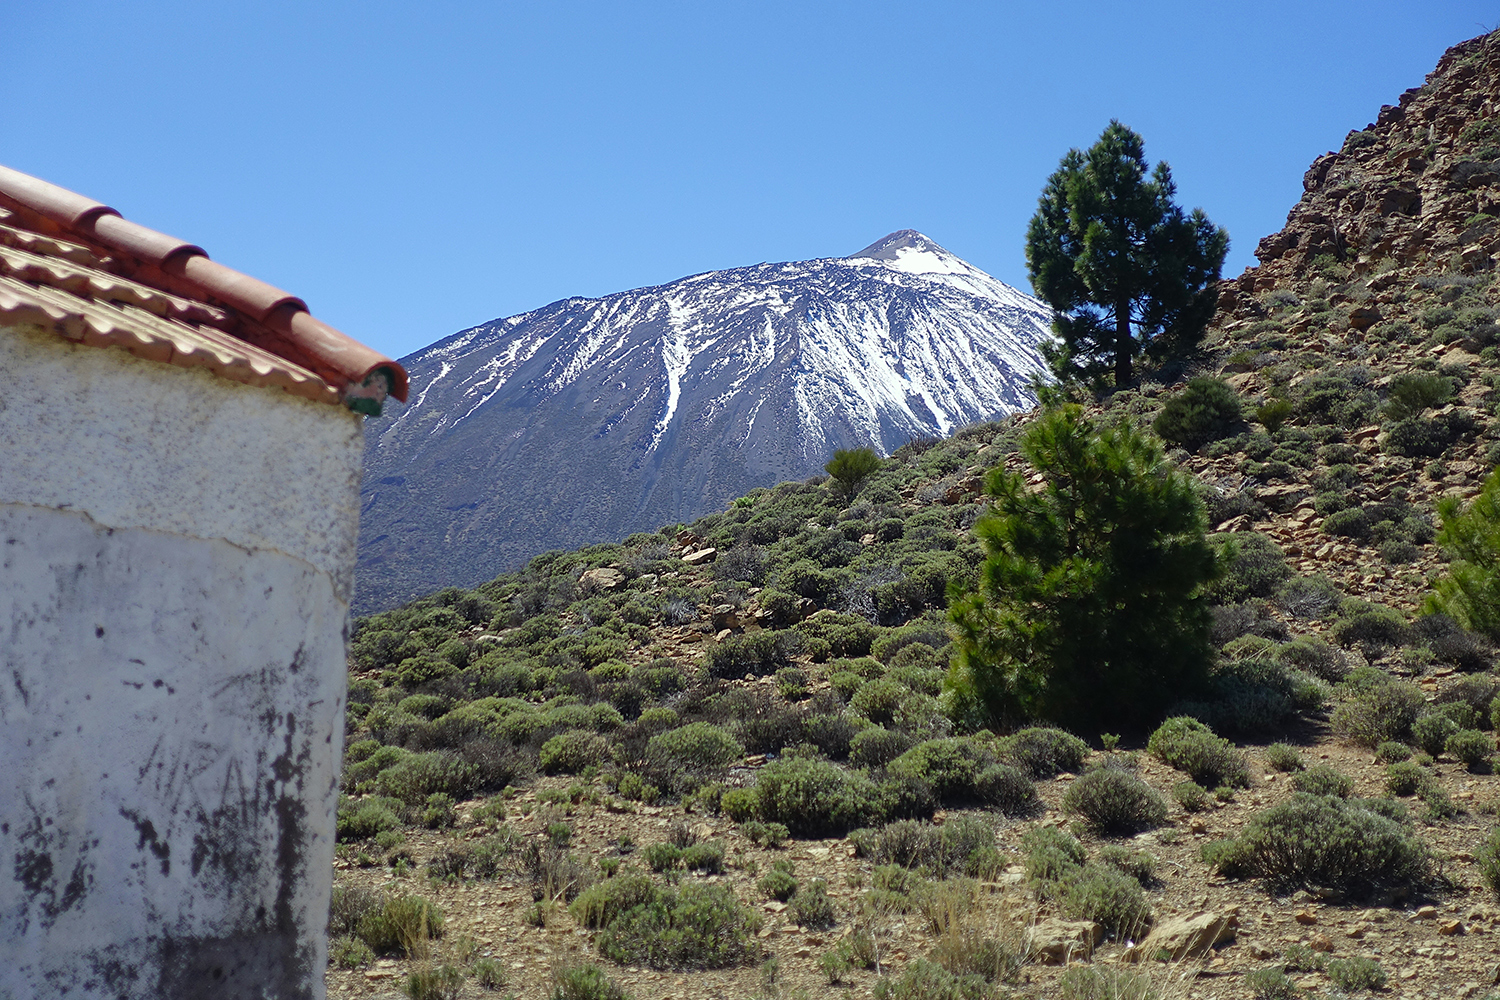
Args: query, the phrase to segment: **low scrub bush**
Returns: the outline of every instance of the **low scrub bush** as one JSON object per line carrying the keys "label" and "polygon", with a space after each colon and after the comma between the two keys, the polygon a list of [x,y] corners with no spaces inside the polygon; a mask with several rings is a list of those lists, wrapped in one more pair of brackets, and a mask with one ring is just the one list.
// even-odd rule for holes
{"label": "low scrub bush", "polygon": [[1028,815],[1038,808],[1039,800],[1034,784],[1028,775],[1019,768],[1004,764],[994,764],[984,769],[976,776],[974,786],[976,796],[980,801],[991,805],[1010,816]]}
{"label": "low scrub bush", "polygon": [[1493,828],[1475,851],[1475,859],[1478,866],[1481,880],[1494,896],[1500,899],[1500,827]]}
{"label": "low scrub bush", "polygon": [[610,741],[588,729],[570,729],[547,740],[539,750],[539,762],[544,772],[551,774],[561,773],[576,774],[592,766],[597,766],[610,758],[612,749]]}
{"label": "low scrub bush", "polygon": [[1424,752],[1431,756],[1436,757],[1442,754],[1449,737],[1459,731],[1459,726],[1452,718],[1434,711],[1418,718],[1413,724],[1411,734],[1414,744]]}
{"label": "low scrub bush", "polygon": [[1062,913],[1071,919],[1099,922],[1106,934],[1115,937],[1140,939],[1151,920],[1151,907],[1137,879],[1108,864],[1089,863],[1064,877],[1056,897]]}
{"label": "low scrub bush", "polygon": [[1347,799],[1353,789],[1353,779],[1324,764],[1319,764],[1309,769],[1292,774],[1291,784],[1295,791],[1319,795],[1329,795]]}
{"label": "low scrub bush", "polygon": [[1472,771],[1484,770],[1488,767],[1495,751],[1494,738],[1486,733],[1472,729],[1459,730],[1448,737],[1445,747],[1448,753]]}
{"label": "low scrub bush", "polygon": [[793,920],[803,927],[822,930],[835,926],[837,922],[837,915],[833,902],[828,896],[826,882],[821,879],[813,879],[798,889],[793,897],[788,911]]}
{"label": "low scrub bush", "polygon": [[997,749],[998,756],[1024,770],[1033,779],[1051,778],[1059,773],[1077,771],[1089,751],[1088,745],[1081,739],[1063,730],[1046,727],[1025,728],[1001,740]]}
{"label": "low scrub bush", "polygon": [[368,912],[360,919],[357,934],[376,952],[382,954],[398,954],[410,957],[423,957],[428,941],[442,937],[445,917],[435,904],[421,896],[403,895],[386,899],[381,906]]}
{"label": "low scrub bush", "polygon": [[785,902],[789,900],[797,893],[799,884],[789,868],[775,867],[757,881],[757,889],[769,899]]}
{"label": "low scrub bush", "polygon": [[1120,844],[1105,844],[1097,851],[1096,859],[1099,863],[1108,865],[1133,878],[1144,887],[1150,884],[1154,878],[1156,858],[1146,851],[1134,850]]}
{"label": "low scrub bush", "polygon": [[827,761],[798,757],[783,757],[761,768],[756,789],[757,811],[762,819],[783,824],[794,834],[804,835],[842,834],[866,821],[874,799],[874,786],[863,772],[845,770]]}
{"label": "low scrub bush", "polygon": [[877,1000],[988,1000],[994,993],[982,975],[972,974],[957,976],[934,962],[918,958],[908,962],[899,974],[881,977],[875,984],[872,996]]}
{"label": "low scrub bush", "polygon": [[1305,765],[1299,752],[1293,747],[1287,744],[1278,742],[1270,745],[1266,748],[1265,755],[1267,763],[1275,770],[1282,772],[1293,772],[1303,770]]}
{"label": "low scrub bush", "polygon": [[1078,840],[1064,831],[1051,827],[1035,827],[1022,837],[1023,867],[1033,889],[1039,896],[1046,898],[1052,895],[1053,886],[1070,871],[1083,865],[1086,859],[1086,851]]}
{"label": "low scrub bush", "polygon": [[955,874],[979,876],[986,868],[996,866],[999,861],[993,825],[978,816],[967,815],[954,817],[942,825],[906,820],[890,823],[874,833],[867,852],[876,865],[895,865],[910,869],[918,869],[939,878]]}
{"label": "low scrub bush", "polygon": [[1204,787],[1249,787],[1249,773],[1244,756],[1229,741],[1216,736],[1208,726],[1193,717],[1180,716],[1166,720],[1148,739],[1148,751],[1168,765],[1187,774]]}
{"label": "low scrub bush", "polygon": [[1246,870],[1283,886],[1333,888],[1352,893],[1365,893],[1379,889],[1409,888],[1426,882],[1431,870],[1431,857],[1426,847],[1406,825],[1380,812],[1367,801],[1297,793],[1290,800],[1251,816],[1235,846]]}
{"label": "low scrub bush", "polygon": [[850,763],[857,767],[880,767],[895,759],[912,747],[913,739],[903,732],[889,730],[877,725],[872,725],[854,735],[850,742]]}
{"label": "low scrub bush", "polygon": [[598,939],[600,954],[621,965],[643,965],[658,969],[696,969],[723,968],[753,962],[760,954],[754,935],[759,928],[759,919],[753,912],[739,904],[729,886],[718,883],[659,889],[651,899],[608,917]]}
{"label": "low scrub bush", "polygon": [[597,965],[590,963],[561,965],[553,974],[553,988],[549,1000],[631,1000],[631,994],[612,979]]}
{"label": "low scrub bush", "polygon": [[1375,676],[1366,683],[1363,674],[1357,681],[1362,686],[1351,688],[1351,696],[1336,708],[1331,719],[1334,731],[1355,744],[1372,748],[1388,741],[1401,741],[1409,737],[1419,714],[1426,705],[1425,695],[1417,685],[1392,678],[1377,671],[1371,671]]}
{"label": "low scrub bush", "polygon": [[1065,811],[1083,816],[1094,831],[1105,834],[1126,834],[1157,827],[1165,822],[1167,809],[1165,801],[1141,779],[1129,771],[1117,768],[1105,767],[1091,770],[1071,783],[1063,797],[1062,806]]}
{"label": "low scrub bush", "polygon": [[1182,390],[1169,398],[1152,424],[1156,434],[1172,444],[1195,450],[1207,442],[1232,435],[1238,431],[1243,423],[1241,403],[1233,388],[1224,381],[1209,377],[1199,377],[1190,380]]}
{"label": "low scrub bush", "polygon": [[466,978],[463,970],[450,964],[445,963],[433,967],[414,970],[408,973],[405,986],[407,995],[413,1000],[457,1000],[462,994]]}
{"label": "low scrub bush", "polygon": [[724,679],[737,679],[749,676],[761,676],[775,673],[778,669],[790,665],[790,657],[801,649],[802,639],[797,633],[787,630],[779,631],[763,630],[756,632],[731,635],[711,648],[706,655],[706,666],[710,677]]}
{"label": "low scrub bush", "polygon": [[1388,978],[1378,961],[1360,956],[1353,956],[1342,958],[1333,958],[1328,961],[1325,971],[1329,979],[1340,989],[1346,992],[1356,992],[1364,990],[1379,990],[1385,986]]}
{"label": "low scrub bush", "polygon": [[329,962],[332,967],[343,969],[355,969],[370,964],[375,958],[375,953],[362,939],[349,935],[332,938],[329,945]]}
{"label": "low scrub bush", "polygon": [[376,798],[360,800],[341,798],[338,806],[336,824],[337,841],[362,840],[374,837],[381,832],[395,830],[401,826],[400,812],[403,806],[400,800]]}
{"label": "low scrub bush", "polygon": [[1190,779],[1185,779],[1174,784],[1172,788],[1172,797],[1180,807],[1189,812],[1200,812],[1208,807],[1210,800],[1209,792]]}
{"label": "low scrub bush", "polygon": [[1387,793],[1393,796],[1414,796],[1428,779],[1426,771],[1414,761],[1407,760],[1389,764],[1386,769],[1385,782]]}
{"label": "low scrub bush", "polygon": [[1209,588],[1209,594],[1214,603],[1229,604],[1242,602],[1254,598],[1269,598],[1275,596],[1292,574],[1281,549],[1270,539],[1256,531],[1215,535],[1215,540],[1227,543],[1222,562],[1225,571],[1223,576]]}

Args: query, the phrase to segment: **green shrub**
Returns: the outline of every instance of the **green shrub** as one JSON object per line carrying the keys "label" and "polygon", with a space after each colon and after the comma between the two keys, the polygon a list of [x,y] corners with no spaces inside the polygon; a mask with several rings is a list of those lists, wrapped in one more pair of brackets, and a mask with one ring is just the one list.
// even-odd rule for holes
{"label": "green shrub", "polygon": [[751,819],[759,811],[760,796],[757,788],[733,788],[725,791],[719,801],[720,811],[734,821],[743,823]]}
{"label": "green shrub", "polygon": [[1417,747],[1431,756],[1436,757],[1443,753],[1449,737],[1460,730],[1458,724],[1445,715],[1433,712],[1422,716],[1416,720],[1412,726],[1412,739]]}
{"label": "green shrub", "polygon": [[456,1000],[461,995],[466,978],[462,970],[450,964],[442,964],[429,968],[414,970],[408,973],[405,985],[407,995],[413,1000]]}
{"label": "green shrub", "polygon": [[420,896],[404,895],[388,898],[380,908],[366,913],[359,923],[357,933],[375,952],[382,954],[398,953],[409,957],[421,951],[426,941],[439,938],[443,935],[444,918],[440,909],[430,901]]}
{"label": "green shrub", "polygon": [[1387,741],[1379,744],[1375,749],[1374,758],[1379,763],[1392,764],[1410,760],[1413,753],[1412,748],[1406,744],[1393,741]]}
{"label": "green shrub", "polygon": [[603,928],[615,915],[656,899],[657,889],[649,876],[642,874],[622,874],[596,883],[579,894],[570,906],[570,912],[581,926],[591,929]]}
{"label": "green shrub", "polygon": [[1500,898],[1500,827],[1493,828],[1475,851],[1475,859],[1478,866],[1481,880],[1491,892]]}
{"label": "green shrub", "polygon": [[1083,816],[1095,831],[1107,834],[1132,833],[1162,825],[1166,819],[1166,803],[1153,789],[1133,773],[1122,769],[1105,767],[1089,771],[1071,783],[1063,797],[1062,806],[1065,811]]}
{"label": "green shrub", "polygon": [[653,900],[635,906],[614,916],[600,933],[597,944],[602,955],[621,965],[643,965],[658,969],[724,968],[754,961],[759,951],[753,936],[760,924],[755,914],[739,904],[729,886],[719,883],[685,885],[680,890],[662,889]]}
{"label": "green shrub", "polygon": [[901,711],[903,703],[913,696],[911,690],[893,680],[881,678],[864,683],[850,699],[850,708],[877,725],[886,726],[894,722]]}
{"label": "green shrub", "polygon": [[798,889],[791,902],[789,912],[793,920],[803,927],[815,929],[826,929],[834,926],[837,922],[837,916],[833,902],[828,896],[826,882],[821,879],[813,879]]}
{"label": "green shrub", "polygon": [[1076,964],[1066,969],[1059,983],[1061,1000],[1157,1000],[1161,993],[1153,987],[1149,974],[1117,968],[1096,967],[1091,965]]}
{"label": "green shrub", "polygon": [[1427,779],[1426,773],[1417,763],[1408,760],[1389,764],[1386,769],[1386,787],[1388,794],[1395,796],[1408,796],[1416,794]]}
{"label": "green shrub", "polygon": [[648,845],[642,855],[651,871],[662,872],[676,868],[680,863],[683,852],[681,848],[672,843],[664,841]]}
{"label": "green shrub", "polygon": [[875,1000],[988,1000],[992,995],[991,988],[982,976],[975,974],[956,976],[934,962],[918,958],[908,962],[899,975],[884,976],[877,980],[872,994]]}
{"label": "green shrub", "polygon": [[1095,859],[1101,864],[1108,865],[1133,878],[1144,887],[1153,882],[1156,858],[1146,851],[1132,849],[1120,844],[1106,844],[1099,848]]}
{"label": "green shrub", "polygon": [[1357,645],[1370,657],[1404,643],[1409,638],[1409,628],[1404,618],[1393,609],[1380,605],[1360,605],[1352,608],[1334,624],[1332,633],[1336,641],[1345,648]]}
{"label": "green shrub", "polygon": [[865,822],[874,799],[874,786],[863,772],[849,772],[825,760],[784,757],[768,764],[760,770],[757,786],[758,812],[763,819],[784,824],[792,833],[800,835],[841,834]]}
{"label": "green shrub", "polygon": [[684,869],[713,874],[722,872],[726,850],[724,842],[720,840],[710,840],[691,845],[683,850],[680,860]]}
{"label": "green shrub", "polygon": [[1035,827],[1022,836],[1023,867],[1034,890],[1042,897],[1051,896],[1053,886],[1069,872],[1083,865],[1086,859],[1086,852],[1078,840],[1062,830],[1051,827]]}
{"label": "green shrub", "polygon": [[1299,636],[1276,649],[1275,658],[1285,665],[1332,683],[1340,682],[1348,671],[1346,655],[1340,650],[1319,639],[1305,636]]}
{"label": "green shrub", "polygon": [[711,647],[706,655],[706,664],[709,675],[715,678],[732,679],[773,674],[780,668],[790,665],[790,657],[802,647],[802,640],[797,633],[787,630],[779,631],[764,630],[756,632],[730,635],[723,641]]}
{"label": "green shrub", "polygon": [[1324,764],[1319,764],[1310,769],[1293,774],[1291,781],[1295,791],[1319,795],[1329,795],[1347,799],[1353,789],[1353,779]]}
{"label": "green shrub", "polygon": [[351,935],[346,935],[331,939],[329,947],[329,962],[332,967],[343,969],[353,969],[362,967],[374,961],[375,953],[362,939]]}
{"label": "green shrub", "polygon": [[1061,729],[1045,727],[1024,728],[1000,741],[998,755],[1021,768],[1033,779],[1051,778],[1059,773],[1077,771],[1090,750],[1083,740]]}
{"label": "green shrub", "polygon": [[1337,707],[1331,719],[1334,731],[1355,744],[1373,748],[1387,741],[1399,741],[1409,736],[1419,713],[1426,705],[1425,696],[1418,685],[1392,678],[1375,671],[1377,678],[1371,686],[1354,692],[1353,696]]}
{"label": "green shrub", "polygon": [[763,823],[759,821],[752,820],[744,823],[741,827],[741,831],[751,842],[769,849],[779,848],[789,838],[789,830],[781,823]]}
{"label": "green shrub", "polygon": [[431,794],[439,792],[445,793],[457,800],[466,799],[482,785],[479,766],[450,753],[436,751],[409,755],[379,773],[374,780],[374,789],[378,794],[397,799],[411,807],[423,805]]}
{"label": "green shrub", "polygon": [[374,798],[358,801],[341,797],[338,807],[336,823],[336,836],[338,841],[359,840],[371,838],[384,831],[394,830],[402,824],[398,812],[402,805],[399,800]]}
{"label": "green shrub", "polygon": [[553,974],[553,989],[550,1000],[630,1000],[631,994],[609,977],[598,965],[590,964],[567,964],[556,969]]}
{"label": "green shrub", "polygon": [[1252,873],[1251,853],[1243,842],[1230,838],[1208,841],[1200,848],[1200,858],[1217,873],[1228,878],[1244,878]]}
{"label": "green shrub", "polygon": [[1267,763],[1274,769],[1281,772],[1291,772],[1303,770],[1305,765],[1299,752],[1293,747],[1287,744],[1278,742],[1270,745],[1266,748],[1265,754]]}
{"label": "green shrub", "polygon": [[992,762],[992,756],[977,741],[964,737],[923,741],[887,764],[887,773],[893,777],[913,779],[926,784],[938,800],[945,803],[971,801],[976,797],[975,782],[978,773]]}
{"label": "green shrub", "polygon": [[1494,738],[1480,731],[1472,729],[1462,729],[1448,736],[1445,747],[1448,753],[1471,770],[1479,770],[1487,767],[1495,751]]}
{"label": "green shrub", "polygon": [[793,629],[807,640],[820,640],[828,644],[830,655],[838,657],[864,657],[870,652],[871,644],[879,635],[879,629],[858,616],[824,610],[814,614],[795,625]]}
{"label": "green shrub", "polygon": [[889,730],[877,725],[873,725],[855,734],[850,743],[850,763],[857,767],[880,767],[903,754],[913,745],[912,738],[903,732]]}
{"label": "green shrub", "polygon": [[996,858],[994,829],[988,822],[976,815],[955,816],[942,825],[906,820],[889,823],[874,834],[867,852],[877,865],[891,864],[922,870],[940,879],[956,873],[976,875]]}
{"label": "green shrub", "polygon": [[508,983],[508,976],[504,967],[498,959],[492,958],[480,958],[474,961],[471,969],[476,983],[485,990],[494,991],[503,990]]}
{"label": "green shrub", "polygon": [[1331,959],[1327,964],[1325,972],[1337,987],[1347,992],[1382,989],[1387,981],[1386,973],[1375,960],[1359,956]]}
{"label": "green shrub", "polygon": [[1173,798],[1181,808],[1189,812],[1200,812],[1209,806],[1209,795],[1207,791],[1191,779],[1185,779],[1174,784],[1171,791]]}
{"label": "green shrub", "polygon": [[576,774],[592,766],[596,766],[610,758],[612,748],[610,742],[595,732],[583,729],[571,729],[549,739],[540,748],[539,759],[542,769],[549,774],[561,773]]}
{"label": "green shrub", "polygon": [[1197,719],[1186,716],[1179,716],[1166,720],[1148,739],[1148,751],[1168,765],[1187,774],[1205,788],[1225,785],[1233,787],[1249,787],[1249,774],[1244,755],[1235,749],[1232,743],[1216,736],[1210,728]]}
{"label": "green shrub", "polygon": [[798,892],[798,882],[790,871],[775,868],[757,881],[757,887],[767,898],[785,902],[793,897]]}
{"label": "green shrub", "polygon": [[1222,540],[1230,544],[1221,561],[1225,574],[1208,590],[1215,603],[1226,604],[1238,603],[1254,598],[1269,598],[1274,596],[1291,576],[1292,572],[1280,547],[1268,537],[1257,532],[1243,532],[1214,536],[1215,540]]}
{"label": "green shrub", "polygon": [[1206,442],[1232,435],[1243,421],[1241,403],[1233,388],[1221,380],[1208,377],[1199,377],[1190,380],[1182,390],[1169,398],[1153,423],[1153,430],[1167,442],[1194,450]]}
{"label": "green shrub", "polygon": [[1142,890],[1140,882],[1112,866],[1089,863],[1064,878],[1057,899],[1063,914],[1071,919],[1094,921],[1101,924],[1106,934],[1122,938],[1139,938],[1151,920],[1151,907]]}
{"label": "green shrub", "polygon": [[742,743],[717,725],[699,721],[653,735],[647,743],[647,755],[657,761],[660,766],[680,770],[689,770],[702,773],[721,769],[743,757],[745,751]]}
{"label": "green shrub", "polygon": [[1034,783],[1020,768],[1002,764],[993,764],[981,770],[974,780],[974,791],[979,800],[995,807],[1007,815],[1016,816],[1029,814],[1037,809],[1039,800]]}
{"label": "green shrub", "polygon": [[1373,810],[1365,800],[1349,800],[1298,793],[1290,800],[1251,816],[1239,841],[1245,864],[1251,873],[1265,876],[1277,884],[1333,888],[1356,894],[1383,888],[1411,887],[1427,881],[1432,861],[1425,845],[1403,824]]}
{"label": "green shrub", "polygon": [[1388,397],[1385,409],[1386,415],[1393,420],[1400,420],[1420,415],[1423,410],[1442,406],[1454,397],[1454,385],[1452,380],[1436,374],[1420,372],[1409,372],[1393,376],[1388,386]]}

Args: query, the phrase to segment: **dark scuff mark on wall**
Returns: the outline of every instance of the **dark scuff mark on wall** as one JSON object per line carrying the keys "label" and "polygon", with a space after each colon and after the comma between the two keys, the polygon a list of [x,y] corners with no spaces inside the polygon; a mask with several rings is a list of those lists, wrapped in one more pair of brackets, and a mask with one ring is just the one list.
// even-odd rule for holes
{"label": "dark scuff mark on wall", "polygon": [[119,813],[136,827],[139,838],[136,849],[147,848],[159,860],[161,873],[165,876],[170,874],[170,845],[159,838],[152,822],[148,819],[143,819],[134,811],[122,808]]}

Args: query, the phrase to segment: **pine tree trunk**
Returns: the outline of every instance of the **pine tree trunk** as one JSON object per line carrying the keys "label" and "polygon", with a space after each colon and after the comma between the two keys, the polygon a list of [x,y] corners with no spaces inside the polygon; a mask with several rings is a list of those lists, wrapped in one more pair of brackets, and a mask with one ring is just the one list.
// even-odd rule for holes
{"label": "pine tree trunk", "polygon": [[1121,388],[1130,383],[1132,376],[1132,341],[1130,329],[1130,301],[1126,299],[1116,303],[1115,360],[1115,387]]}

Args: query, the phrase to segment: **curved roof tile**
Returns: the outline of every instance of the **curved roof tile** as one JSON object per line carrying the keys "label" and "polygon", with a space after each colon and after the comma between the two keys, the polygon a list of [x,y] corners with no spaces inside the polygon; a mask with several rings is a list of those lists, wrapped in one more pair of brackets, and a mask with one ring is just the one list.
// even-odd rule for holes
{"label": "curved roof tile", "polygon": [[377,415],[387,395],[406,401],[409,382],[402,366],[311,316],[304,300],[209,259],[202,248],[126,220],[113,208],[21,172],[0,165],[0,320],[41,326],[82,344],[122,347],[135,355],[184,367],[205,367],[221,376],[248,384],[278,386],[296,395]]}

